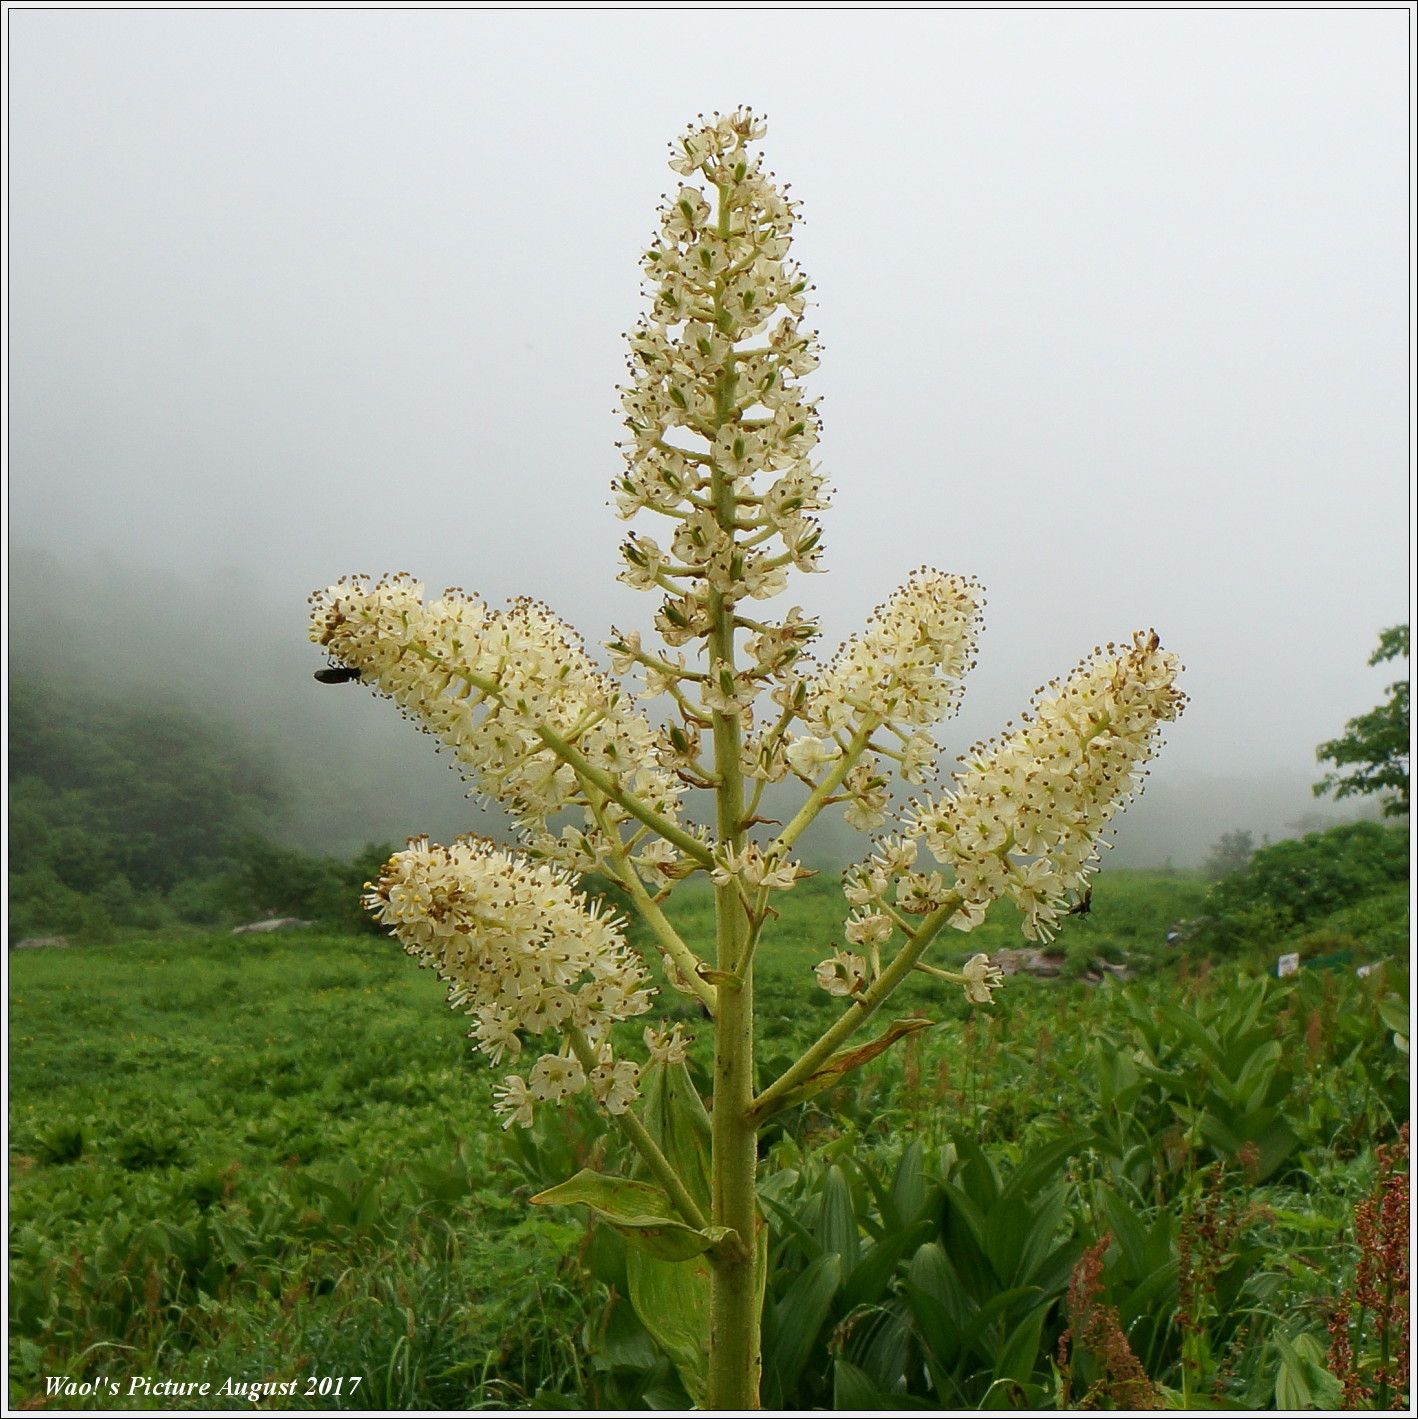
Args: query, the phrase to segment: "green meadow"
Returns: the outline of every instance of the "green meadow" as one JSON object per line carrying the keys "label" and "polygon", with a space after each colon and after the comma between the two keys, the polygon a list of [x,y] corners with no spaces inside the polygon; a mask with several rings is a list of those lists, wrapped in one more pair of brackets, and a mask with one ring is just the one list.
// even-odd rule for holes
{"label": "green meadow", "polygon": [[[958,987],[922,976],[893,1001],[893,1014],[931,1021],[831,1091],[781,1116],[764,1140],[764,1195],[771,1236],[764,1403],[775,1408],[1337,1407],[1346,1378],[1380,1408],[1401,1399],[1393,1313],[1351,1304],[1375,1237],[1356,1227],[1356,1205],[1394,1192],[1403,1169],[1393,1151],[1407,1113],[1407,903],[1390,862],[1370,883],[1299,904],[1272,886],[1269,915],[1186,876],[1120,872],[1099,877],[1091,915],[1068,921],[1055,980],[1013,976],[992,1007],[970,1008]],[[528,1206],[528,1197],[588,1164],[616,1167],[619,1147],[584,1107],[503,1134],[487,1106],[496,1073],[474,1056],[438,982],[382,937],[299,932],[266,937],[170,930],[80,947],[10,954],[11,1406],[69,1408],[227,1408],[234,1386],[268,1385],[252,1403],[261,1408],[666,1408],[687,1402],[676,1370],[628,1308],[620,1239],[576,1210]],[[842,902],[835,880],[819,876],[788,895],[759,959],[760,1064],[766,1081],[841,1008],[815,985],[812,968],[840,938]],[[978,931],[947,943],[939,962],[1026,944],[1002,910]],[[676,924],[692,943],[711,931],[710,898],[690,891],[676,899]],[[1351,1374],[1333,1357],[1334,1314],[1348,1295]],[[1275,956],[1289,949],[1305,958],[1297,975],[1275,979]],[[694,1024],[692,1003],[666,993],[665,1013]],[[210,1386],[206,1395],[153,1392],[160,1381]]]}

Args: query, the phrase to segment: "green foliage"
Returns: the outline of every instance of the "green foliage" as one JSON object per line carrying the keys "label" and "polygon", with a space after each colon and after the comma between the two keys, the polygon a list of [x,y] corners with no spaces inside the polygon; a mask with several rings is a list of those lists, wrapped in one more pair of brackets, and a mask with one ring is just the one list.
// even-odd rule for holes
{"label": "green foliage", "polygon": [[[437,1006],[444,989],[381,938],[196,936],[12,956],[12,1408],[36,1397],[46,1373],[93,1377],[179,1367],[197,1377],[301,1372],[363,1375],[362,1395],[292,1397],[293,1405],[323,1408],[690,1408],[696,1386],[703,1262],[656,1262],[577,1209],[528,1208],[527,1197],[579,1173],[625,1171],[624,1149],[591,1105],[542,1112],[534,1129],[497,1130],[487,1105],[492,1072],[469,1051],[463,1018]],[[1361,943],[1354,962],[1269,981],[1244,961],[1163,968],[1165,927],[1197,905],[1201,883],[1113,873],[1100,879],[1093,917],[1068,922],[1070,936],[1156,967],[1126,984],[1011,979],[990,1009],[968,1012],[960,988],[923,978],[907,1004],[932,1018],[848,1078],[775,1117],[764,1162],[766,1402],[788,1408],[1051,1408],[1062,1399],[1057,1361],[1079,1259],[1097,1253],[1096,1303],[1114,1309],[1137,1363],[1171,1401],[1278,1408],[1306,1393],[1327,1404],[1324,1315],[1358,1265],[1353,1208],[1372,1186],[1375,1143],[1393,1138],[1408,1109],[1406,944],[1399,882],[1306,923]],[[764,948],[762,980],[775,1009],[764,1069],[820,1031],[836,1007],[812,982],[812,964],[840,924],[810,884],[784,898],[788,946]],[[642,1118],[701,1195],[705,1117],[687,1114],[686,1073],[702,1086],[703,1038],[684,1067],[647,1072]],[[1072,1396],[1108,1401],[1109,1370],[1081,1341],[1068,1361]],[[1389,962],[1358,978],[1379,940],[1398,944]]]}
{"label": "green foliage", "polygon": [[1408,878],[1408,826],[1387,826],[1370,822],[1355,822],[1268,846],[1257,851],[1246,868],[1216,883],[1207,896],[1205,930],[1196,938],[1203,945],[1232,949],[1245,945],[1272,946],[1297,928],[1356,903]]}
{"label": "green foliage", "polygon": [[356,1394],[293,1396],[280,1407],[364,1410],[507,1408],[528,1404],[539,1388],[575,1393],[585,1380],[576,1329],[591,1297],[568,1259],[581,1229],[524,1205],[528,1189],[509,1166],[488,1109],[488,1075],[471,1057],[460,1017],[438,1007],[443,987],[380,939],[306,935],[297,942],[275,938],[190,937],[13,956],[11,970],[11,1408],[42,1395],[46,1373],[88,1378],[174,1372],[201,1379],[295,1374],[364,1376]]}
{"label": "green foliage", "polygon": [[211,873],[239,835],[267,829],[281,798],[274,773],[260,755],[222,725],[215,724],[174,703],[112,703],[38,682],[17,682],[10,686],[10,755],[12,868],[21,875],[45,870],[72,892],[90,892],[96,882],[122,882],[135,893],[165,892],[180,881]]}
{"label": "green foliage", "polygon": [[[1387,700],[1369,712],[1347,722],[1344,736],[1320,745],[1315,754],[1320,762],[1332,762],[1337,768],[1313,788],[1317,796],[1332,791],[1338,798],[1384,792],[1390,795],[1383,803],[1384,816],[1400,816],[1409,813],[1409,681],[1401,680],[1386,687]],[[1368,661],[1371,666],[1409,656],[1409,626],[1405,624],[1382,630],[1378,648]],[[1348,774],[1337,771],[1353,766]]]}
{"label": "green foliage", "polygon": [[392,844],[366,844],[351,862],[311,855],[279,845],[261,837],[244,837],[230,851],[235,865],[212,886],[213,896],[225,907],[227,914],[247,919],[258,917],[291,917],[316,920],[350,933],[376,933],[381,930],[361,906],[362,893],[394,851]]}
{"label": "green foliage", "polygon": [[351,933],[378,930],[358,905],[361,893],[393,848],[370,843],[350,862],[307,854],[271,840],[282,793],[266,758],[225,727],[175,703],[112,702],[30,680],[11,686],[11,940],[55,933],[91,941],[110,939],[117,930],[220,924],[272,915],[312,919]]}

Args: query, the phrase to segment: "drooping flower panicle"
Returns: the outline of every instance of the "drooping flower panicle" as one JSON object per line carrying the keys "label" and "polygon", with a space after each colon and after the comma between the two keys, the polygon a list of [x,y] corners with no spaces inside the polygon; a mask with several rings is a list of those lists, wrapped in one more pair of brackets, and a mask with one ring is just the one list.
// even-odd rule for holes
{"label": "drooping flower panicle", "polygon": [[346,578],[312,597],[311,638],[344,665],[361,671],[366,682],[395,700],[406,713],[450,749],[476,788],[508,806],[518,817],[530,840],[552,855],[558,850],[543,831],[546,818],[580,799],[576,773],[539,737],[539,727],[556,731],[614,783],[636,793],[660,815],[676,820],[683,786],[659,761],[658,734],[622,687],[594,665],[574,631],[540,603],[523,599],[501,612],[454,588],[425,606],[423,585],[402,573],[371,584],[367,578]]}
{"label": "drooping flower panicle", "polygon": [[[611,1025],[649,1010],[653,994],[639,960],[627,947],[618,922],[601,913],[573,888],[569,875],[550,864],[524,861],[480,839],[461,839],[446,847],[418,838],[386,864],[364,905],[399,938],[406,951],[449,983],[449,1003],[475,1017],[473,1036],[493,1064],[520,1055],[523,1034],[556,1034],[575,1026],[593,1046],[607,1047]],[[498,1109],[528,1124],[533,1101],[561,1099],[586,1087],[613,1112],[620,1112],[634,1096],[635,1066],[604,1053],[589,1082],[580,1061],[566,1053],[548,1053],[536,1061],[526,1082],[510,1075]]]}
{"label": "drooping flower panicle", "polygon": [[1160,649],[1156,632],[1137,632],[1130,647],[1100,649],[1067,679],[1044,688],[1019,730],[973,750],[948,795],[916,803],[910,828],[940,864],[950,868],[963,903],[952,924],[966,931],[978,924],[993,901],[1009,895],[1024,915],[1023,931],[1032,939],[1050,940],[1057,920],[1090,875],[1103,832],[1116,811],[1141,789],[1143,765],[1157,752],[1160,725],[1178,717],[1187,699],[1175,685],[1180,666],[1175,656]]}

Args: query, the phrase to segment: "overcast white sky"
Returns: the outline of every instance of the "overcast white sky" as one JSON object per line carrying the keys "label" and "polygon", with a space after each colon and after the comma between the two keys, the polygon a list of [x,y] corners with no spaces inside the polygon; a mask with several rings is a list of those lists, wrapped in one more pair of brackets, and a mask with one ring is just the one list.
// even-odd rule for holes
{"label": "overcast white sky", "polygon": [[979,575],[990,594],[979,664],[951,745],[989,733],[1097,642],[1153,625],[1185,661],[1191,703],[1155,774],[1314,774],[1313,747],[1377,701],[1396,667],[1366,668],[1379,629],[1409,615],[1409,12],[1404,8],[1294,10],[580,11],[46,10],[10,9],[11,542],[82,562],[106,555],[202,583],[236,572],[260,578],[262,606],[232,605],[232,616],[283,614],[301,639],[306,593],[348,571],[411,570],[431,585],[543,597],[598,642],[608,624],[647,623],[651,601],[612,581],[623,526],[608,510],[623,332],[639,310],[637,258],[671,178],[664,146],[698,111],[747,103],[769,114],[768,162],[805,206],[798,256],[817,286],[826,432],[819,453],[839,492],[826,520],[829,576],[795,581],[789,599],[821,613],[832,644],[919,564]]}

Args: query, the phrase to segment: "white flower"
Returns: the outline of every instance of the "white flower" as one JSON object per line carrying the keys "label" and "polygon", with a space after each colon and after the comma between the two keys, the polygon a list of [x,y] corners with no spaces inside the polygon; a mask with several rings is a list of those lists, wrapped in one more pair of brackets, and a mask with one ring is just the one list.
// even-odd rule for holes
{"label": "white flower", "polygon": [[710,875],[716,885],[723,886],[740,879],[748,888],[764,886],[772,890],[791,890],[800,878],[808,874],[797,863],[776,857],[766,857],[757,844],[748,842],[740,853],[728,847],[716,854],[715,865]]}
{"label": "white flower", "polygon": [[639,1097],[639,1066],[632,1061],[622,1060],[617,1062],[603,1062],[591,1071],[587,1084],[594,1099],[611,1114],[623,1114],[632,1102]]}
{"label": "white flower", "polygon": [[683,1062],[687,1057],[690,1040],[683,1036],[681,1024],[677,1022],[667,1031],[661,1032],[647,1026],[644,1032],[644,1040],[652,1061],[668,1064]]}
{"label": "white flower", "polygon": [[520,1076],[506,1076],[502,1085],[493,1089],[493,1108],[496,1113],[506,1116],[502,1125],[504,1131],[515,1123],[524,1128],[530,1128],[534,1122],[533,1097],[529,1092],[525,1082]]}
{"label": "white flower", "polygon": [[535,1100],[556,1103],[586,1087],[586,1077],[580,1062],[574,1058],[560,1055],[544,1055],[539,1058],[531,1071],[528,1082],[528,1091]]}
{"label": "white flower", "polygon": [[986,954],[981,953],[973,956],[966,963],[960,973],[968,999],[974,1003],[991,1004],[993,990],[1002,987],[1004,977],[1001,969],[991,965]]}
{"label": "white flower", "polygon": [[889,917],[879,912],[849,918],[844,927],[844,933],[849,941],[858,946],[880,946],[890,939],[895,926]]}
{"label": "white flower", "polygon": [[838,950],[832,957],[819,963],[814,969],[819,986],[832,995],[845,997],[857,993],[866,983],[866,962],[862,957]]}
{"label": "white flower", "polygon": [[672,880],[674,870],[682,860],[676,849],[663,839],[652,839],[632,860],[643,875],[658,887],[664,887]]}
{"label": "white flower", "polygon": [[786,751],[788,761],[794,771],[805,778],[814,779],[830,763],[840,757],[840,747],[815,736],[804,736],[790,741]]}

